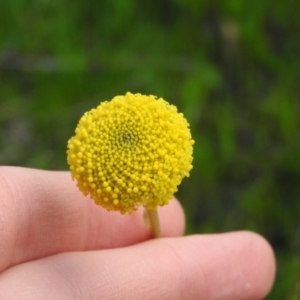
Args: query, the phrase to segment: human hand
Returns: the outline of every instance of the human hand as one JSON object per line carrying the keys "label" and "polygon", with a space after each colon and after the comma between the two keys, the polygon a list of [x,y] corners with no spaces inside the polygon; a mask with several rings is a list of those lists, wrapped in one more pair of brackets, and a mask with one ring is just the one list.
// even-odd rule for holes
{"label": "human hand", "polygon": [[222,234],[182,236],[184,229],[184,214],[180,205],[175,199],[169,205],[159,209],[163,237],[158,239],[150,239],[151,233],[143,222],[141,209],[131,215],[121,215],[117,212],[108,212],[97,206],[87,197],[82,196],[72,181],[68,172],[54,172],[12,167],[0,167],[0,273],[0,300],[41,299],[45,300],[92,299],[206,299],[262,299],[269,291],[273,283],[275,271],[274,255],[268,243],[258,235],[250,232],[239,232]]}

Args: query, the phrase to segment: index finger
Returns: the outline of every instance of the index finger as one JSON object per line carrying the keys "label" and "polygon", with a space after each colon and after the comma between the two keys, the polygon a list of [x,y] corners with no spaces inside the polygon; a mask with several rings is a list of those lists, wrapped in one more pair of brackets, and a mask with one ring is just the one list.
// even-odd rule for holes
{"label": "index finger", "polygon": [[[141,209],[131,215],[122,215],[117,212],[108,212],[100,207],[95,205],[93,201],[79,192],[75,183],[71,179],[69,172],[55,172],[13,167],[0,167],[0,271],[16,264],[62,252],[112,248],[130,245],[150,239],[150,232],[143,222]],[[183,234],[184,228],[184,215],[181,207],[177,200],[172,200],[168,206],[160,208],[162,231],[162,236],[175,236]]]}

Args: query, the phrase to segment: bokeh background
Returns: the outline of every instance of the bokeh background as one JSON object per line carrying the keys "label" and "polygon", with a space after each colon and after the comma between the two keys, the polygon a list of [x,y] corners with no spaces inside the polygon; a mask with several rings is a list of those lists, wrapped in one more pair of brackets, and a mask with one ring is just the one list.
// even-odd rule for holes
{"label": "bokeh background", "polygon": [[103,101],[128,91],[157,95],[178,106],[189,121],[195,142],[194,168],[189,179],[185,178],[178,194],[187,214],[187,233],[210,233],[247,229],[258,232],[267,238],[275,249],[278,267],[276,283],[268,299],[300,299],[300,145],[299,137],[300,121],[300,2],[291,0],[280,1],[258,0],[249,1],[235,0],[220,1],[192,0],[93,0],[89,1],[45,0],[0,0],[0,165],[17,165],[51,170],[66,169],[66,144],[82,114]]}

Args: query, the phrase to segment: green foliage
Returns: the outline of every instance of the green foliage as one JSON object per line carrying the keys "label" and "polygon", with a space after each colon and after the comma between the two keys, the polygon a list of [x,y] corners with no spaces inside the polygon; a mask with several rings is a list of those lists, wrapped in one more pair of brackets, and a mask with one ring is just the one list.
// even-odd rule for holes
{"label": "green foliage", "polygon": [[67,169],[65,154],[67,141],[73,133],[76,124],[82,114],[102,101],[127,91],[158,95],[177,105],[189,120],[195,141],[194,169],[189,180],[184,180],[178,195],[187,211],[188,233],[203,232],[216,232],[241,229],[255,230],[263,235],[273,244],[278,260],[278,277],[270,299],[297,299],[299,291],[300,219],[300,146],[299,137],[300,103],[299,98],[300,54],[300,2],[291,0],[283,1],[260,0],[248,1],[233,0],[223,1],[188,0],[145,1],[129,0],[123,1],[93,0],[88,2],[76,0],[72,2],[58,0],[0,1],[0,163],[50,169]]}

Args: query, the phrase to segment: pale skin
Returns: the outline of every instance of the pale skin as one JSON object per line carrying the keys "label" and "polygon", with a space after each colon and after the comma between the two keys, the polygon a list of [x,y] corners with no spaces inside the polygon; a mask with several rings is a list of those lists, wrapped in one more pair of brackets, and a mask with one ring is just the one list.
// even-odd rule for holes
{"label": "pale skin", "polygon": [[162,238],[150,239],[151,233],[143,222],[142,209],[131,215],[122,215],[117,212],[107,212],[77,190],[75,182],[71,180],[69,172],[55,172],[13,167],[0,167],[0,300],[16,299],[20,300],[31,299],[55,300],[126,299],[201,299],[205,300],[216,299],[228,300],[243,299],[263,299],[271,289],[275,273],[275,262],[273,252],[267,241],[257,234],[245,231],[217,234],[183,236],[185,220],[182,208],[177,200],[172,200],[169,205],[158,209],[162,231]]}

